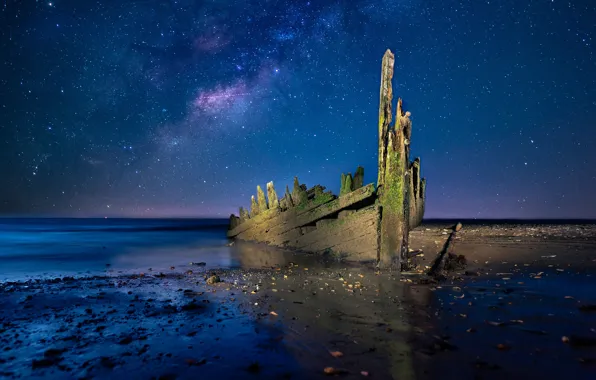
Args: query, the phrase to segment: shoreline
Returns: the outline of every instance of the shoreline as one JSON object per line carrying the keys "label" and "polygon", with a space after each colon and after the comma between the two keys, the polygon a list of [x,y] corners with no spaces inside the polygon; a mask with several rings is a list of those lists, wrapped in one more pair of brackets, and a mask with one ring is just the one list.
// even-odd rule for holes
{"label": "shoreline", "polygon": [[[596,337],[596,313],[580,311],[580,306],[596,303],[593,270],[596,265],[596,227],[585,229],[560,226],[539,229],[464,225],[454,251],[466,255],[469,266],[439,286],[418,284],[415,277],[357,265],[255,245],[246,245],[241,269],[214,269],[179,265],[162,277],[157,273],[110,275],[54,280],[0,283],[0,374],[9,378],[126,378],[131,372],[142,378],[181,379],[225,374],[235,378],[325,378],[324,369],[330,367],[344,378],[449,378],[549,377],[555,367],[577,378],[584,378],[594,369],[589,365],[596,356],[593,346],[577,347],[561,342],[562,336]],[[412,231],[410,243],[413,249],[424,249],[422,265],[428,265],[445,241],[444,226],[431,224]],[[205,277],[215,272],[224,282],[208,285]]]}

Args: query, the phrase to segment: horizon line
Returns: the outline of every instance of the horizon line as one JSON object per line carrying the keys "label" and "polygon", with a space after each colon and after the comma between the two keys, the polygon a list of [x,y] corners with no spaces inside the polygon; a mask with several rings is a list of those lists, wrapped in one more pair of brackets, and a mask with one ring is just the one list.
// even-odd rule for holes
{"label": "horizon line", "polygon": [[[190,220],[212,219],[217,220],[228,220],[230,217],[214,216],[133,216],[48,216],[14,215],[0,215],[0,219],[154,219],[175,220],[179,219]],[[592,218],[588,217],[576,217],[572,218],[566,217],[523,218],[521,217],[487,218],[453,217],[442,217],[440,218],[424,218],[422,222],[446,222],[469,221],[591,221],[596,222],[596,217]]]}

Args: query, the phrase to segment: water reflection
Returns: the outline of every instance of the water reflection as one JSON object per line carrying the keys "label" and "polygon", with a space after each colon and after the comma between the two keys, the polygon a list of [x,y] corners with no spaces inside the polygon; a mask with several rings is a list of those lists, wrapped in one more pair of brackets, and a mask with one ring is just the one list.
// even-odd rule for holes
{"label": "water reflection", "polygon": [[[596,313],[582,312],[578,306],[584,304],[595,304],[596,283],[584,274],[578,274],[568,271],[564,273],[556,272],[554,268],[546,268],[540,278],[535,279],[526,272],[517,273],[506,280],[495,278],[482,278],[453,286],[445,286],[436,291],[430,306],[439,311],[435,320],[437,330],[450,336],[450,342],[459,348],[457,359],[460,365],[455,365],[448,356],[436,357],[429,368],[433,374],[449,377],[516,378],[560,378],[557,373],[577,379],[594,378],[594,368],[586,364],[596,357]],[[562,341],[562,337],[572,335],[586,337],[595,341],[591,347],[574,347]]]}

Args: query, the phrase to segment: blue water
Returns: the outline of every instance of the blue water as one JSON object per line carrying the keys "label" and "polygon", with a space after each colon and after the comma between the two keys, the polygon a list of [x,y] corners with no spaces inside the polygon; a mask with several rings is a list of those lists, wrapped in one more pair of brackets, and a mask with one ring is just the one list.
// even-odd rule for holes
{"label": "blue water", "polygon": [[0,219],[0,281],[30,278],[114,273],[132,271],[148,271],[149,267],[156,271],[170,270],[170,266],[202,261],[208,262],[210,267],[221,267],[234,266],[235,262],[231,251],[226,245],[227,220],[212,219],[5,219]]}

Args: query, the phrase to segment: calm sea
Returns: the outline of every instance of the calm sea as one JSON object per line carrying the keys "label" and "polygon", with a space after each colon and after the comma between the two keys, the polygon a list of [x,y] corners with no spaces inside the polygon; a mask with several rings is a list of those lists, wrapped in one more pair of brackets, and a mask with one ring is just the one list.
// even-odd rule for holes
{"label": "calm sea", "polygon": [[0,281],[31,278],[99,274],[135,271],[140,270],[146,272],[151,267],[155,272],[165,270],[177,265],[203,261],[208,263],[208,267],[232,267],[236,264],[226,243],[227,220],[217,219],[59,219],[46,218],[26,219],[22,218],[8,219],[0,219]]}

